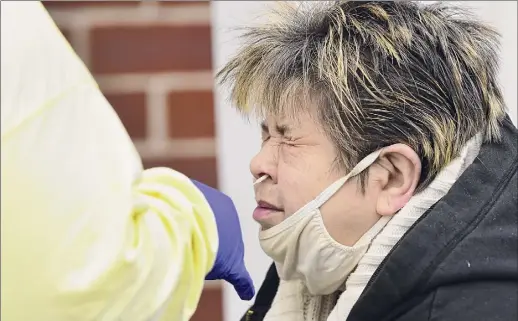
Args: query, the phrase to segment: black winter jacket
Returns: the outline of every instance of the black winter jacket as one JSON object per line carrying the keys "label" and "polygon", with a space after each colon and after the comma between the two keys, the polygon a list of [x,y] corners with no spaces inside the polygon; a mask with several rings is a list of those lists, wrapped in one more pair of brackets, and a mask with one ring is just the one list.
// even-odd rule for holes
{"label": "black winter jacket", "polygon": [[[499,143],[484,144],[478,156],[444,197],[424,214],[395,246],[374,274],[346,321],[518,321],[518,182],[518,131],[508,117],[502,124],[503,140]],[[258,293],[254,304],[243,317],[241,321],[259,321],[263,319],[271,304],[276,293],[279,281],[276,271],[272,264]]]}

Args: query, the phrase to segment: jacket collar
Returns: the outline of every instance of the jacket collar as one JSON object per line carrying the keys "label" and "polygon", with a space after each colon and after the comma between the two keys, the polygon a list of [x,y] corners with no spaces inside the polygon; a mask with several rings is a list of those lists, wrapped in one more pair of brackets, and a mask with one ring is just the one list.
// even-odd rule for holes
{"label": "jacket collar", "polygon": [[491,208],[495,199],[501,192],[509,181],[512,174],[517,171],[518,159],[518,131],[507,117],[502,126],[503,137],[500,143],[484,144],[481,148],[479,155],[452,187],[449,192],[422,216],[392,250],[374,274],[363,293],[353,308],[347,320],[352,321],[378,321],[386,318],[397,305],[407,300],[411,300],[411,296],[426,283],[438,266],[468,231],[473,224],[482,218]]}

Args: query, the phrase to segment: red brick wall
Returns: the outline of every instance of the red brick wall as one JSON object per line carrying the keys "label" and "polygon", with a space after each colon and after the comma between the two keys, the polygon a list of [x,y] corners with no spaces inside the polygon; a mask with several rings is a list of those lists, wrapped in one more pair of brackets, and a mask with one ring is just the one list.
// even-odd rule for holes
{"label": "red brick wall", "polygon": [[[62,31],[76,51],[94,75],[101,89],[120,117],[139,151],[145,167],[168,166],[209,185],[217,187],[217,176],[215,142],[211,45],[210,2],[180,1],[159,2],[146,0],[145,2],[131,1],[47,1],[43,2]],[[198,310],[192,321],[222,321],[222,298],[220,282],[207,282]]]}

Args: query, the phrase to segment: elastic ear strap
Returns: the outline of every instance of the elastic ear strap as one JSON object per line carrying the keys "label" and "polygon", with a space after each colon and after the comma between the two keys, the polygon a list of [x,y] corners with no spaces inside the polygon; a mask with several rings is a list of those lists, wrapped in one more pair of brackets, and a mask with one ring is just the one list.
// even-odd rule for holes
{"label": "elastic ear strap", "polygon": [[321,194],[315,199],[316,207],[320,207],[322,205],[331,197],[352,177],[356,176],[362,172],[375,162],[381,153],[381,149],[370,154],[364,158],[345,176],[336,181],[331,185]]}
{"label": "elastic ear strap", "polygon": [[380,149],[370,154],[360,161],[351,171],[348,175],[348,178],[353,177],[361,173],[362,172],[375,162],[378,158],[382,150]]}

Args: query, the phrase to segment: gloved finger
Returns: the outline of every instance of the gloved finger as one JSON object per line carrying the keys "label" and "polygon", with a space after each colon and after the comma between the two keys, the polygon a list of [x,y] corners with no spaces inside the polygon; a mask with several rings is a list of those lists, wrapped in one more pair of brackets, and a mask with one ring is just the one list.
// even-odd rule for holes
{"label": "gloved finger", "polygon": [[208,274],[206,275],[205,280],[219,280],[224,278],[224,275],[222,275],[222,271],[220,269],[221,263],[218,263],[217,259],[214,265],[214,266]]}
{"label": "gloved finger", "polygon": [[231,283],[239,296],[243,300],[249,301],[254,297],[255,293],[255,288],[252,280],[250,276],[248,271],[243,267],[239,273],[231,274],[229,279],[227,281]]}

